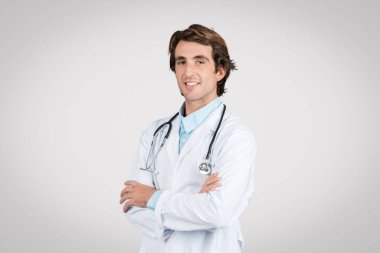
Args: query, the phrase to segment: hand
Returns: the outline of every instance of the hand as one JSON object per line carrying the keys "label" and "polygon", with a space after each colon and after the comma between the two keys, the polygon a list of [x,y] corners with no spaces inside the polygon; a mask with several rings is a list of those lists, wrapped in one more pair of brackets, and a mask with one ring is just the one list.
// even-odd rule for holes
{"label": "hand", "polygon": [[215,190],[216,188],[221,186],[220,179],[221,181],[221,177],[219,177],[217,172],[213,173],[209,176],[207,178],[201,188],[199,192],[200,193],[207,193]]}
{"label": "hand", "polygon": [[155,188],[132,180],[129,180],[124,183],[125,187],[121,192],[120,197],[120,204],[123,204],[125,202],[123,209],[124,212],[127,212],[130,207],[133,206],[137,206],[145,208],[148,201],[153,194],[156,190]]}

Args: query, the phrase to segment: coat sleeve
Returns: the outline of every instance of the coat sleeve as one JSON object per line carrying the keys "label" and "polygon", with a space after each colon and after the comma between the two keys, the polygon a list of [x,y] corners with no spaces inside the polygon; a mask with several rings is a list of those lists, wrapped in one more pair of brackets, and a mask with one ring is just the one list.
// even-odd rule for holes
{"label": "coat sleeve", "polygon": [[254,138],[249,130],[238,130],[231,133],[225,140],[219,153],[216,157],[214,170],[219,172],[221,179],[221,187],[214,191],[209,193],[180,193],[169,191],[164,191],[161,195],[156,205],[155,214],[157,220],[161,228],[182,231],[209,230],[223,227],[227,227],[237,221],[247,205],[249,200],[253,195],[254,190],[253,179],[253,173],[256,150],[256,146]]}
{"label": "coat sleeve", "polygon": [[[126,215],[127,219],[138,229],[144,233],[144,234],[154,238],[159,238],[166,239],[170,236],[172,232],[168,229],[164,229],[158,225],[157,221],[155,218],[154,213],[151,209],[134,206],[127,211]],[[148,138],[153,135],[149,129],[145,130],[140,139],[139,147],[132,167],[128,177],[129,180],[134,180],[139,182],[153,187],[153,181],[151,173],[139,169],[144,166],[149,151],[151,138]]]}

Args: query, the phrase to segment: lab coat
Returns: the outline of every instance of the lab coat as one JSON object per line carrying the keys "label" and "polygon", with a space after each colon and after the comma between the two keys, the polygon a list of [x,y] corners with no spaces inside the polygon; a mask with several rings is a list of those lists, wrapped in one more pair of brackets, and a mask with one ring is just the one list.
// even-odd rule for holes
{"label": "lab coat", "polygon": [[[132,207],[126,214],[129,221],[143,233],[140,249],[139,253],[189,253],[223,253],[242,252],[243,244],[243,237],[241,232],[240,217],[254,193],[253,175],[254,163],[256,151],[256,143],[251,131],[235,116],[226,110],[224,118],[217,135],[211,156],[214,167],[212,172],[218,172],[221,178],[221,186],[216,190],[209,193],[198,193],[207,176],[199,173],[199,166],[205,159],[211,139],[219,121],[224,106],[220,105],[190,136],[179,154],[179,116],[172,123],[172,130],[169,138],[160,152],[154,165],[159,172],[158,177],[159,185],[162,192],[158,200],[154,211],[148,208]],[[138,169],[144,168],[148,154],[154,131],[163,123],[170,119],[168,118],[153,122],[144,132],[141,138],[137,156],[128,179],[153,186],[153,181],[151,173]],[[159,132],[155,147],[157,148],[166,133],[166,129]]]}

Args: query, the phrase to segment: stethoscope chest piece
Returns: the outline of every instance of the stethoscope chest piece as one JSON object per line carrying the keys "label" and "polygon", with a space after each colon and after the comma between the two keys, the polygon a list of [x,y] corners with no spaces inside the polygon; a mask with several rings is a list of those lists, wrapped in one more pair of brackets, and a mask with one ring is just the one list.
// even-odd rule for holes
{"label": "stethoscope chest piece", "polygon": [[208,162],[204,161],[206,162],[202,162],[199,166],[199,172],[204,175],[207,175],[211,174],[211,166]]}

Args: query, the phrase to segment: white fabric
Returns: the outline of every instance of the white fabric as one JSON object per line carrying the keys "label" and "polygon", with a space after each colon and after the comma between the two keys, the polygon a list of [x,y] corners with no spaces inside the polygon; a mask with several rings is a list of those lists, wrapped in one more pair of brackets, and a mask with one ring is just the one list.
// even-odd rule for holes
{"label": "white fabric", "polygon": [[[221,253],[242,252],[243,238],[241,232],[239,219],[254,191],[253,176],[254,160],[256,152],[256,146],[254,138],[250,130],[242,124],[238,118],[234,116],[227,110],[217,136],[211,156],[214,167],[213,171],[217,171],[221,177],[221,187],[210,193],[198,193],[207,176],[199,174],[199,165],[205,158],[213,134],[220,118],[223,106],[221,104],[206,121],[196,129],[187,141],[180,154],[178,154],[179,128],[179,122],[178,118],[174,120],[171,134],[164,147],[158,156],[155,165],[159,172],[158,177],[160,187],[163,192],[157,202],[155,211],[145,208],[133,207],[127,212],[127,216],[131,223],[144,233],[141,245],[140,252],[177,253],[181,252],[204,253]],[[151,173],[138,169],[144,166],[154,131],[158,126],[167,121],[169,118],[153,122],[149,128],[142,135],[136,160],[129,179],[136,180],[144,184],[153,185]],[[159,144],[166,132],[166,128],[159,133]]]}

